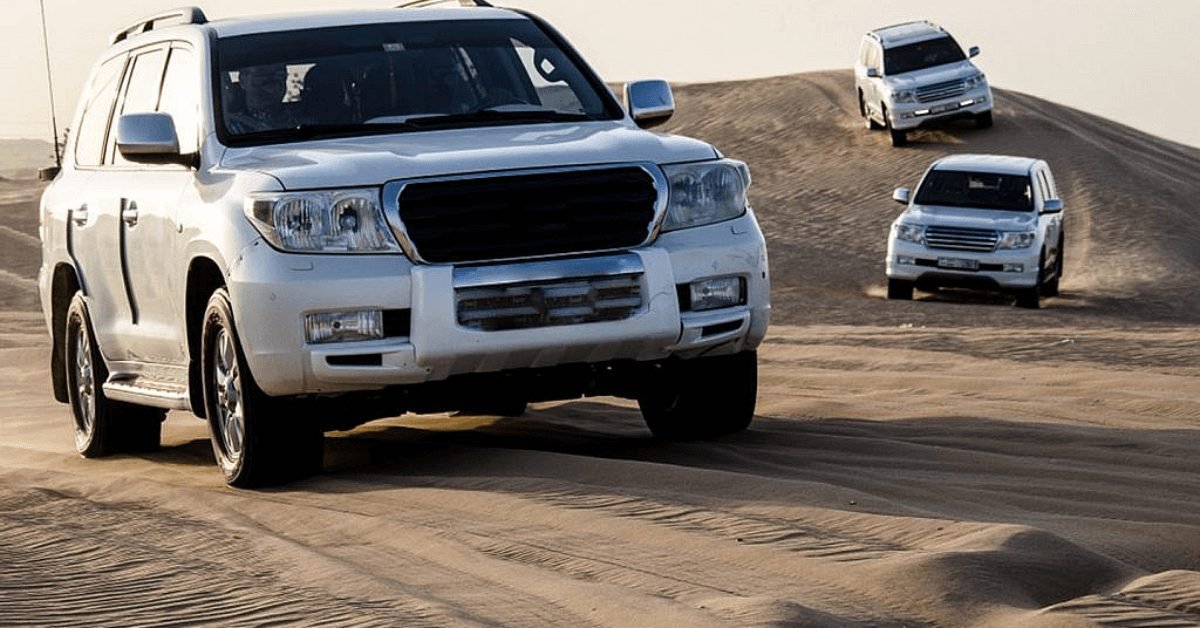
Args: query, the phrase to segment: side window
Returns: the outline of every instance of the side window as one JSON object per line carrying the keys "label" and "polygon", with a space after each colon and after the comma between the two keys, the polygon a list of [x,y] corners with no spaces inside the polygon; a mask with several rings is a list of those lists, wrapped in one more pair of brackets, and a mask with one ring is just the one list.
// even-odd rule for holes
{"label": "side window", "polygon": [[195,56],[190,49],[175,47],[170,51],[157,110],[172,115],[182,154],[198,152],[198,140],[200,89],[198,70]]}
{"label": "side window", "polygon": [[1041,171],[1046,180],[1047,189],[1050,195],[1049,198],[1060,198],[1053,175],[1047,168]]}
{"label": "side window", "polygon": [[[159,92],[166,60],[166,49],[158,49],[138,55],[134,58],[119,110],[119,114],[154,112],[157,107]],[[123,164],[129,163],[115,150],[115,132],[110,134],[109,143],[109,156],[114,163]]]}
{"label": "side window", "polygon": [[864,39],[861,44],[858,59],[859,64],[865,67],[869,67],[869,58],[871,46],[871,43],[869,39]]}
{"label": "side window", "polygon": [[880,48],[873,43],[868,43],[869,49],[867,53],[867,61],[866,65],[868,68],[873,67],[881,74],[884,72],[880,62]]}
{"label": "side window", "polygon": [[75,141],[75,163],[82,166],[98,166],[101,162],[102,154],[116,96],[125,62],[125,57],[121,56],[110,60],[101,65],[95,76],[90,90],[91,96],[79,125]]}

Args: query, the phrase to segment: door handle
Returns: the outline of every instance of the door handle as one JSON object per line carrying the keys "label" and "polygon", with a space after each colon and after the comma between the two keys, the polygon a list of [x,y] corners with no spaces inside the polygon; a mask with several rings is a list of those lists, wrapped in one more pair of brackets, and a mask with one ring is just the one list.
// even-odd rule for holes
{"label": "door handle", "polygon": [[88,221],[88,208],[86,204],[79,207],[68,211],[71,220],[77,226],[83,227]]}
{"label": "door handle", "polygon": [[138,221],[139,215],[136,203],[132,201],[129,201],[122,210],[122,219],[124,223],[130,227],[132,227],[136,225]]}

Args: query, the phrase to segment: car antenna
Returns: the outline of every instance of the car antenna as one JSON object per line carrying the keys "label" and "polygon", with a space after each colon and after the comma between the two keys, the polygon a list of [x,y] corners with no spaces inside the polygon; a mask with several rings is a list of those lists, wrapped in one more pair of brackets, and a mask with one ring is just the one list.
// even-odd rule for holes
{"label": "car antenna", "polygon": [[44,0],[39,0],[41,15],[41,22],[46,65],[52,127],[52,143],[54,150],[56,168],[61,169],[62,161],[58,140],[58,133],[51,67],[50,55],[49,51]]}

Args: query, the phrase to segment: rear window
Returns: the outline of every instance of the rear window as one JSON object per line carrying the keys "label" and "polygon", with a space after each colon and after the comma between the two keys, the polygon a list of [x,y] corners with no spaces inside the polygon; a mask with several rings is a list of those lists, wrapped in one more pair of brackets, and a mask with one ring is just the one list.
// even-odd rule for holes
{"label": "rear window", "polygon": [[916,199],[917,204],[1017,211],[1031,211],[1033,207],[1032,185],[1029,175],[1020,175],[937,170],[929,173],[920,187]]}

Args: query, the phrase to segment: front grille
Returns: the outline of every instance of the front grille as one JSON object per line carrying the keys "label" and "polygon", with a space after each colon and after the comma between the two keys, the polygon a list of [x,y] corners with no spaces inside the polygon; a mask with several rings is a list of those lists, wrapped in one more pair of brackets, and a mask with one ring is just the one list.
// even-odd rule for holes
{"label": "front grille", "polygon": [[920,102],[932,102],[957,97],[965,93],[967,89],[964,81],[958,80],[926,86],[917,89],[917,97]]}
{"label": "front grille", "polygon": [[925,243],[930,248],[978,251],[993,251],[998,241],[998,233],[993,230],[938,226],[930,226],[925,228]]}
{"label": "front grille", "polygon": [[481,286],[456,289],[457,322],[464,327],[485,331],[500,331],[621,320],[632,317],[642,308],[643,300],[641,285],[642,273],[632,273],[623,275],[566,279],[493,286]]}
{"label": "front grille", "polygon": [[653,177],[640,167],[620,167],[590,170],[495,176],[405,184],[398,199],[400,220],[419,259],[432,263],[453,263],[537,257],[628,248],[644,243],[653,227],[658,196]]}

